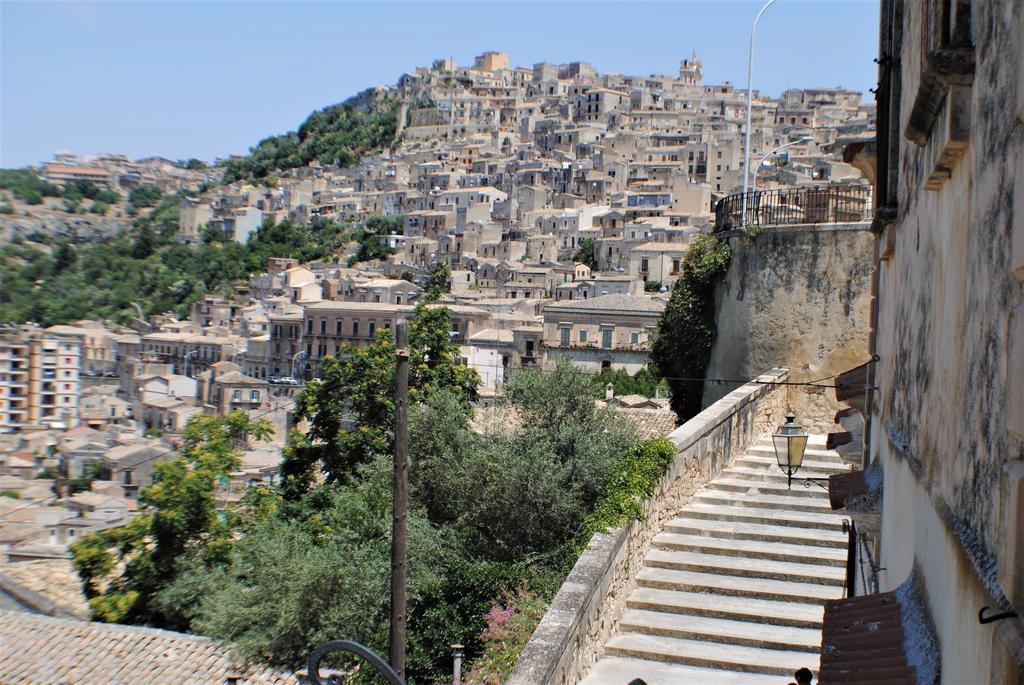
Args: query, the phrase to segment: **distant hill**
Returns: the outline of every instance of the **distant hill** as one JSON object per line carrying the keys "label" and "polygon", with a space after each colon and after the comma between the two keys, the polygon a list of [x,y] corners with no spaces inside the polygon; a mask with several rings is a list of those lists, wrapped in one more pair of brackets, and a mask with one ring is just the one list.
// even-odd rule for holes
{"label": "distant hill", "polygon": [[342,103],[332,105],[311,114],[295,132],[268,137],[257,144],[246,157],[229,161],[225,166],[223,181],[227,183],[248,178],[263,178],[272,172],[304,166],[314,161],[344,167],[357,163],[362,155],[371,150],[389,146],[395,138],[398,106],[396,99],[371,90],[357,95]]}

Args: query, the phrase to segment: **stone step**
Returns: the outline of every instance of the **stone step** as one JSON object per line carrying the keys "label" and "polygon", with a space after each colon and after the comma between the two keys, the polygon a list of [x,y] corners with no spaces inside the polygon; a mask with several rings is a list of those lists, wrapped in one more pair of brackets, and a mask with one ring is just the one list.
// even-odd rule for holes
{"label": "stone step", "polygon": [[626,607],[666,613],[695,615],[707,617],[746,621],[754,623],[806,628],[820,630],[823,616],[823,606],[815,604],[737,597],[701,592],[686,592],[644,587],[637,587],[626,600]]}
{"label": "stone step", "polygon": [[783,495],[758,493],[754,494],[724,490],[705,489],[696,493],[695,500],[707,504],[757,508],[815,513],[834,513],[827,499],[821,499],[805,497],[794,497]]}
{"label": "stone step", "polygon": [[690,592],[711,592],[721,595],[813,604],[822,604],[825,600],[838,599],[844,595],[842,587],[768,579],[724,575],[660,568],[647,566],[641,569],[636,576],[638,586]]}
{"label": "stone step", "polygon": [[[851,469],[850,465],[811,460],[805,458],[798,473],[811,472],[816,476],[821,475],[829,475],[849,472]],[[774,456],[766,456],[747,454],[733,458],[732,465],[756,468],[769,468],[782,473]]]}
{"label": "stone step", "polygon": [[743,621],[677,614],[669,614],[637,609],[627,609],[621,618],[620,629],[625,631],[770,649],[781,649],[819,654],[821,646],[821,632],[813,629],[765,625]]}
{"label": "stone step", "polygon": [[770,524],[836,531],[841,531],[845,517],[832,514],[766,509],[751,507],[716,505],[695,501],[683,507],[679,514],[689,518],[742,521],[750,523]]}
{"label": "stone step", "polygon": [[847,548],[828,548],[777,542],[720,538],[662,532],[653,538],[652,546],[664,549],[672,549],[688,551],[702,551],[708,553],[748,557],[805,563],[845,567],[847,556]]}
{"label": "stone step", "polygon": [[589,670],[578,685],[625,685],[638,677],[649,685],[779,685],[779,676],[718,670],[625,657],[604,656]]}
{"label": "stone step", "polygon": [[798,498],[807,498],[823,501],[827,506],[828,500],[828,494],[826,490],[816,487],[805,488],[798,483],[794,483],[792,488],[788,488],[785,482],[780,483],[757,481],[747,479],[744,474],[736,474],[726,470],[708,485],[711,489],[748,494],[767,494]]}
{"label": "stone step", "polygon": [[698,552],[653,548],[648,551],[644,561],[646,566],[713,573],[735,576],[780,580],[842,587],[845,582],[845,567],[832,566],[712,554]]}
{"label": "stone step", "polygon": [[835,531],[770,524],[752,523],[722,520],[693,518],[681,516],[664,523],[663,531],[720,538],[792,543],[818,547],[846,547],[848,543],[848,536],[840,531]]}
{"label": "stone step", "polygon": [[786,651],[729,645],[660,636],[655,636],[633,633],[624,633],[611,638],[606,646],[607,653],[622,656],[630,656],[667,662],[732,670],[751,673],[775,674],[781,676],[791,676],[796,669],[806,666],[816,671],[818,667],[819,657],[805,652]]}
{"label": "stone step", "polygon": [[[747,466],[739,464],[734,464],[718,474],[723,477],[737,477],[754,482],[769,482],[786,484],[788,480],[786,473],[776,467],[766,468],[759,466]],[[798,484],[803,487],[803,478],[825,479],[832,474],[819,471],[806,470],[802,468],[792,476],[794,489]],[[822,481],[820,486],[812,484],[810,488],[818,488],[822,493],[827,493],[827,482]],[[848,471],[838,471],[834,473],[844,473]]]}
{"label": "stone step", "polygon": [[[836,451],[823,449],[823,445],[819,448],[813,448],[809,446],[805,449],[804,458],[806,460],[836,464],[845,464],[844,460]],[[769,443],[755,443],[747,448],[746,453],[751,455],[762,456],[768,456],[777,461],[777,455],[773,445]]]}

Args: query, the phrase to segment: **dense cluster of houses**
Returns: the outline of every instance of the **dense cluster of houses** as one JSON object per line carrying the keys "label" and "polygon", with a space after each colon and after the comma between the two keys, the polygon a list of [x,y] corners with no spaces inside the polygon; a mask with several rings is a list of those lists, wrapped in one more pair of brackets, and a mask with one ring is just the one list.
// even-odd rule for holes
{"label": "dense cluster of houses", "polygon": [[[283,173],[269,182],[224,184],[182,200],[179,237],[190,244],[212,229],[243,243],[266,221],[327,219],[356,225],[373,216],[401,217],[376,238],[394,252],[383,260],[351,263],[354,245],[332,260],[306,264],[276,256],[231,293],[197,302],[188,320],[162,315],[121,330],[88,319],[63,327],[7,326],[0,330],[0,492],[0,548],[12,560],[66,557],[68,544],[88,530],[121,524],[136,511],[135,499],[158,461],[173,458],[178,435],[191,416],[242,411],[272,419],[277,434],[269,446],[245,453],[242,467],[220,490],[227,503],[253,482],[273,482],[286,429],[288,409],[300,384],[319,375],[321,362],[346,345],[362,346],[409,314],[421,300],[427,273],[441,261],[451,269],[449,292],[437,305],[451,310],[451,334],[464,364],[477,370],[482,380],[481,404],[490,404],[516,368],[551,365],[562,355],[588,371],[623,369],[633,374],[647,364],[652,336],[694,238],[712,229],[714,202],[742,189],[745,94],[728,83],[705,85],[697,56],[682,60],[678,75],[640,77],[598,73],[587,63],[511,68],[505,53],[485,53],[467,68],[444,59],[358,97],[356,104],[391,102],[398,110],[398,142],[393,149],[348,168],[313,165]],[[752,93],[751,160],[768,159],[757,171],[757,188],[862,185],[861,173],[835,156],[840,141],[870,134],[875,110],[856,93],[836,87],[787,91],[777,98]],[[656,434],[672,426],[665,398],[615,398],[613,389],[607,399]],[[142,165],[114,159],[103,165],[110,186],[150,181],[169,170],[154,160]],[[45,170],[54,183],[84,167],[68,156]],[[70,495],[69,482],[92,476],[91,489]],[[785,145],[786,157],[766,154]]]}

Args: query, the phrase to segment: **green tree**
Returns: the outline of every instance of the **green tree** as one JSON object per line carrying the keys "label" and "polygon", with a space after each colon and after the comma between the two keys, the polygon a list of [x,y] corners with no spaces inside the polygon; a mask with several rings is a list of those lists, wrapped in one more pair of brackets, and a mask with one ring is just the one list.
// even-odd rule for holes
{"label": "green tree", "polygon": [[157,186],[143,184],[135,187],[129,193],[128,199],[131,206],[136,209],[140,209],[155,206],[159,201],[163,193]]}
{"label": "green tree", "polygon": [[[294,445],[286,457],[283,472],[296,480],[319,464],[330,483],[349,479],[357,465],[371,462],[375,456],[391,455],[393,448],[395,368],[395,345],[391,330],[383,330],[364,348],[348,347],[339,351],[338,357],[327,357],[320,365],[321,378],[307,383],[296,402],[296,419],[308,421],[310,427],[304,444]],[[416,403],[441,387],[454,390],[467,402],[475,398],[479,377],[475,371],[461,365],[458,347],[450,340],[450,312],[445,308],[419,304],[409,324],[409,376],[410,400]]]}
{"label": "green tree", "polygon": [[451,286],[451,270],[447,261],[439,260],[434,262],[428,267],[426,279],[424,285],[424,302],[435,302],[441,299],[445,293],[450,292]]}
{"label": "green tree", "polygon": [[240,447],[251,439],[266,439],[273,430],[266,420],[250,420],[243,412],[235,412],[227,417],[197,416],[190,419],[183,432],[180,456],[172,461],[156,464],[152,484],[142,489],[139,500],[145,512],[123,527],[91,533],[71,547],[74,566],[81,579],[95,620],[136,623],[179,629],[187,628],[189,607],[161,604],[158,595],[176,579],[189,555],[211,562],[223,559],[230,548],[233,532],[231,512],[219,513],[214,495],[217,482],[238,468]]}
{"label": "green tree", "polygon": [[585,238],[580,241],[578,252],[573,256],[573,261],[577,263],[582,263],[588,266],[592,271],[596,271],[598,267],[595,250],[596,244],[592,238]]}
{"label": "green tree", "polygon": [[131,251],[131,255],[134,259],[143,260],[152,255],[155,249],[155,239],[152,230],[149,225],[145,225],[137,234],[132,244]]}
{"label": "green tree", "polygon": [[670,299],[659,321],[657,334],[652,348],[651,357],[659,375],[667,379],[671,392],[671,405],[681,423],[700,412],[704,378],[716,332],[714,304],[714,288],[717,281],[728,269],[731,253],[727,242],[718,240],[715,236],[700,236],[693,241],[683,262],[680,276],[674,285]]}
{"label": "green tree", "polygon": [[592,399],[589,377],[561,358],[552,372],[520,371],[505,385],[512,411],[482,436],[468,430],[467,413],[458,411],[458,403],[440,393],[415,410],[412,425],[412,488],[417,500],[423,504],[431,521],[455,530],[468,556],[512,563],[528,556],[559,556],[562,546],[576,535],[583,518],[602,492],[605,475],[620,452],[635,443],[635,430],[611,410],[597,408]]}
{"label": "green tree", "polygon": [[51,274],[55,276],[61,273],[74,265],[77,260],[77,254],[73,245],[66,240],[60,242],[53,254],[53,264]]}
{"label": "green tree", "polygon": [[[233,548],[226,566],[203,571],[205,578],[186,580],[190,584],[204,589],[194,627],[204,634],[232,641],[244,656],[259,658],[294,667],[303,665],[314,647],[340,637],[358,640],[382,652],[387,650],[391,516],[391,464],[386,458],[359,467],[357,477],[347,484],[322,486],[310,496],[321,501],[290,518],[273,515],[250,530]],[[414,507],[409,516],[407,587],[409,605],[415,605],[423,594],[435,592],[440,580],[437,561],[445,556],[439,535]]]}

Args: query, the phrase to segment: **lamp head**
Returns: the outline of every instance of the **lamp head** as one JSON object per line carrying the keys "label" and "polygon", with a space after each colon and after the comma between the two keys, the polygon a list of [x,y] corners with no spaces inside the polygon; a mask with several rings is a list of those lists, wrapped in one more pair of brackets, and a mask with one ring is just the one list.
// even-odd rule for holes
{"label": "lamp head", "polygon": [[796,416],[790,411],[785,416],[786,422],[779,427],[772,437],[779,467],[790,474],[800,468],[809,436],[803,430],[802,426],[795,422]]}

